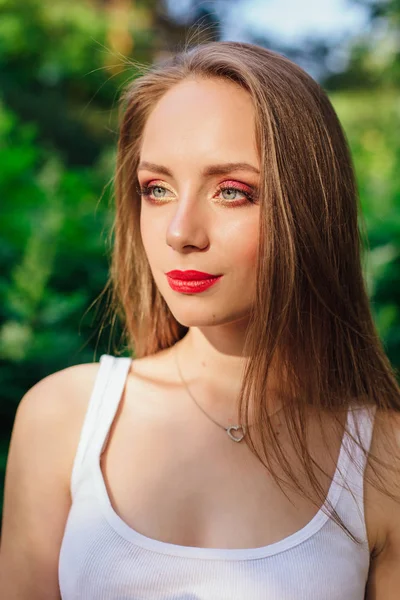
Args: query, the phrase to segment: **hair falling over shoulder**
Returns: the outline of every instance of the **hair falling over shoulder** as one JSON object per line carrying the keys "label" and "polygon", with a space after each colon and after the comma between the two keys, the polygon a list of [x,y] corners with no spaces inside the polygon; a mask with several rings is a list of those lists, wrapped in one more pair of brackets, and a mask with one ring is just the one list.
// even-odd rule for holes
{"label": "hair falling over shoulder", "polygon": [[[245,354],[250,356],[244,375],[239,404],[240,422],[247,427],[251,407],[251,427],[246,437],[248,446],[272,474],[278,484],[281,480],[273,466],[273,456],[297,490],[320,508],[326,499],[313,469],[325,472],[312,457],[307,446],[307,415],[311,408],[322,426],[322,414],[332,416],[338,435],[343,435],[342,417],[350,407],[369,406],[376,409],[375,426],[392,423],[400,410],[400,387],[374,325],[362,269],[362,241],[357,218],[362,216],[350,151],[339,120],[324,90],[304,70],[284,56],[257,45],[228,41],[208,43],[185,49],[162,63],[147,67],[126,88],[121,100],[120,128],[115,179],[115,206],[114,238],[109,286],[111,290],[110,311],[122,319],[128,348],[139,358],[173,345],[186,334],[187,328],[176,321],[154,283],[142,244],[139,226],[140,206],[136,177],[142,134],[147,117],[156,103],[171,87],[188,78],[225,78],[243,88],[250,94],[255,107],[257,145],[262,169],[260,183],[260,237],[257,270],[256,297],[247,334]],[[313,493],[303,484],[282,449],[266,410],[265,393],[268,370],[276,353],[282,374],[280,394],[286,400],[282,410],[293,444]],[[392,464],[369,452],[368,461],[377,479],[386,482],[391,476],[382,477],[382,468],[390,471]],[[394,429],[393,434],[383,436],[388,446],[382,455],[391,457],[400,452]],[[360,543],[331,505],[329,515],[356,543]],[[374,478],[371,484],[392,497],[389,487],[377,483]],[[361,447],[359,435],[352,439]]]}

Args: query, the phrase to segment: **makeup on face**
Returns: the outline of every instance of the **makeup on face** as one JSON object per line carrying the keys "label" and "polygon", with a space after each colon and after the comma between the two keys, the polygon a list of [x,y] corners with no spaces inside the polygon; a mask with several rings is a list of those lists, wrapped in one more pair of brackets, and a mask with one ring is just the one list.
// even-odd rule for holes
{"label": "makeup on face", "polygon": [[[232,178],[232,171],[257,170],[250,165],[246,165],[226,163],[225,165],[212,165],[205,168],[205,175],[215,178],[216,175],[231,175],[230,179],[225,179],[215,185],[212,198],[216,203],[229,207],[249,205],[256,202],[258,195],[257,187],[253,184],[243,182]],[[222,275],[215,275],[193,270],[180,271],[174,270],[166,273],[168,283],[173,290],[183,293],[200,293],[215,285]],[[167,204],[176,197],[172,186],[164,181],[153,176],[153,178],[145,179],[137,191],[150,204],[158,205]],[[162,174],[173,178],[172,172],[166,167],[145,162],[138,167],[147,170],[155,170],[155,174]],[[225,195],[235,196],[232,200]]]}
{"label": "makeup on face", "polygon": [[[231,180],[225,180],[218,184],[213,199],[216,202],[225,206],[241,206],[256,202],[258,197],[257,187],[239,181],[230,179]],[[152,179],[137,188],[138,194],[152,204],[165,204],[172,199],[174,193],[170,186],[161,180],[156,179]],[[228,198],[220,196],[227,193],[242,196],[242,198]],[[154,193],[162,195],[155,198]]]}
{"label": "makeup on face", "polygon": [[[218,177],[226,177],[230,175],[231,177],[218,182],[213,199],[219,194],[230,192],[238,193],[245,197],[239,200],[226,198],[216,200],[223,205],[235,206],[258,202],[258,186],[238,180],[232,178],[233,173],[245,172],[259,175],[260,173],[256,166],[243,162],[228,162],[226,163],[216,164],[205,166],[201,172],[201,177],[205,179],[211,179],[215,180]],[[169,197],[166,195],[154,199],[153,190],[155,189],[167,191],[174,193],[170,186],[158,178],[151,178],[144,182],[137,190],[140,195],[152,203],[157,204],[161,204]],[[174,177],[172,170],[163,165],[147,161],[141,161],[138,166],[137,173],[141,171],[147,171],[173,179]]]}
{"label": "makeup on face", "polygon": [[[212,303],[221,301],[221,310],[235,318],[247,312],[253,304],[255,281],[254,265],[257,257],[261,195],[263,177],[255,136],[254,106],[248,93],[231,84],[205,80],[185,82],[170,89],[158,102],[147,118],[136,169],[137,202],[140,194],[140,226],[143,243],[156,283],[167,300],[176,303],[176,314],[192,322],[197,310],[213,310]],[[169,270],[207,268],[207,274],[190,276],[185,279]],[[201,293],[185,307],[184,297],[192,297]],[[179,314],[181,310],[195,311],[191,313]]]}

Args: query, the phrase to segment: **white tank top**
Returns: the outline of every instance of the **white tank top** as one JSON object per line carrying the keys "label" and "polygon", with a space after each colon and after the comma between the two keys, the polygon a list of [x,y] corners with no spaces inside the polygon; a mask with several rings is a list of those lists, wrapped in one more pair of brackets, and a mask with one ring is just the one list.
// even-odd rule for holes
{"label": "white tank top", "polygon": [[[112,508],[100,467],[100,458],[121,397],[131,362],[130,358],[102,355],[98,372],[83,425],[71,476],[72,503],[66,525],[59,556],[59,582],[62,600],[344,600],[364,600],[370,560],[363,504],[363,474],[367,458],[349,436],[344,435],[334,476],[327,496],[348,527],[363,543],[359,547],[321,510],[301,529],[281,540],[263,547],[240,549],[201,548],[177,545],[147,537],[127,525]],[[368,451],[370,446],[375,410],[364,407],[348,411],[347,424],[353,436],[358,421],[363,445]],[[346,449],[355,454],[355,459],[362,469],[361,474],[349,459]],[[340,486],[340,469],[352,492]]]}

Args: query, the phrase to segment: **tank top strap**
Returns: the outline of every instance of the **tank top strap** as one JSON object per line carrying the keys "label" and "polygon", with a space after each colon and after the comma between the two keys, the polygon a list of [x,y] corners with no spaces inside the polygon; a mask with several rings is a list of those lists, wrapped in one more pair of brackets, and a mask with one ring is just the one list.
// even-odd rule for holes
{"label": "tank top strap", "polygon": [[349,423],[349,433],[356,441],[346,434],[346,453],[351,454],[351,460],[349,460],[345,475],[346,487],[346,492],[341,494],[338,507],[342,514],[354,528],[354,532],[365,539],[367,534],[365,519],[364,494],[364,476],[371,444],[376,412],[376,406],[364,405],[363,407],[351,407],[351,417]]}
{"label": "tank top strap", "polygon": [[71,493],[74,498],[79,482],[84,475],[92,457],[98,458],[108,438],[110,428],[120,402],[132,359],[125,357],[116,357],[106,354],[102,354],[99,361],[99,366],[83,423],[71,475]]}
{"label": "tank top strap", "polygon": [[371,444],[376,410],[376,406],[365,405],[361,407],[353,407],[351,411],[350,432],[352,435],[362,447],[362,449],[354,440],[350,440],[350,444],[353,455],[353,460],[350,466],[350,474],[352,483],[358,486],[360,493],[363,489],[364,474]]}

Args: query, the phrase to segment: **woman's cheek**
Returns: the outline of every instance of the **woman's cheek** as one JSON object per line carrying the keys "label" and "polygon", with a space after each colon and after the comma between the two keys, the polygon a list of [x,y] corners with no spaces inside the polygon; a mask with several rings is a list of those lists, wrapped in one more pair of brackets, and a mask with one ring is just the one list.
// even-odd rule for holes
{"label": "woman's cheek", "polygon": [[258,223],[249,223],[248,225],[242,233],[240,243],[238,243],[238,248],[239,250],[238,255],[242,263],[246,266],[251,267],[256,266],[258,250],[259,227]]}
{"label": "woman's cheek", "polygon": [[142,242],[149,258],[154,255],[162,251],[161,247],[165,242],[165,232],[161,224],[155,219],[149,219],[149,216],[141,214],[140,227]]}

